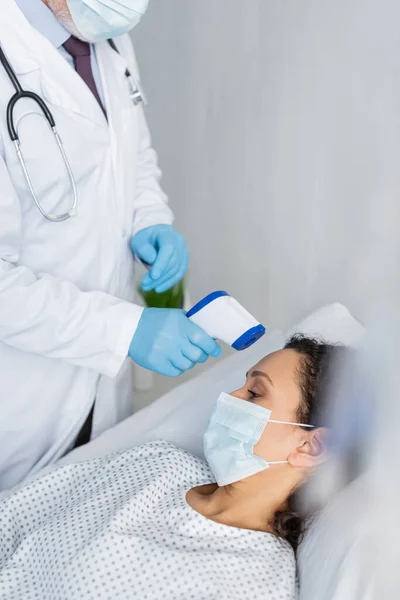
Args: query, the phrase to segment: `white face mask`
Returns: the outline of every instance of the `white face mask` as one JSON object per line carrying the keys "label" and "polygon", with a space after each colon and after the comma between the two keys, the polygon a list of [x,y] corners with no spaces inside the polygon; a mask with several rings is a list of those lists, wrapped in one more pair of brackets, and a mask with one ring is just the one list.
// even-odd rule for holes
{"label": "white face mask", "polygon": [[286,464],[288,460],[269,462],[254,454],[254,447],[260,439],[263,432],[268,422],[273,423],[279,423],[304,427],[314,427],[310,425],[281,421],[270,420],[271,411],[261,406],[235,397],[225,393],[221,393],[204,436],[204,452],[206,458],[219,486],[224,486],[239,481],[264,470],[273,464]]}
{"label": "white face mask", "polygon": [[113,38],[128,32],[138,24],[148,7],[149,0],[66,0],[70,13],[75,25],[85,40],[95,43],[99,41]]}

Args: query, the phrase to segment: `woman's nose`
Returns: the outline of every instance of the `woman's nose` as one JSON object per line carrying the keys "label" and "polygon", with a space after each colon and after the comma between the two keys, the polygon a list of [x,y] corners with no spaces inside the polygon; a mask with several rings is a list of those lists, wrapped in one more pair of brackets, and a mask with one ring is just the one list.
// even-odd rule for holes
{"label": "woman's nose", "polygon": [[230,395],[237,398],[245,400],[245,392],[244,388],[241,388],[235,391],[231,392],[230,391]]}

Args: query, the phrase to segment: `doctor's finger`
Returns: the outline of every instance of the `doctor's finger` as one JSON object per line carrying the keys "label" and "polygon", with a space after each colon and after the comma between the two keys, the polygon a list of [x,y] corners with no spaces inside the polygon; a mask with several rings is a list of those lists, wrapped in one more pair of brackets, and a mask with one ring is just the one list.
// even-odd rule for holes
{"label": "doctor's finger", "polygon": [[179,260],[179,262],[176,268],[173,272],[169,272],[163,277],[155,283],[155,289],[157,293],[162,293],[175,285],[182,280],[185,275],[188,268],[188,257],[184,255],[183,260]]}
{"label": "doctor's finger", "polygon": [[193,345],[188,341],[182,345],[182,354],[191,361],[199,364],[204,363],[209,359],[209,355],[207,354],[197,346]]}
{"label": "doctor's finger", "polygon": [[[149,291],[154,289],[158,287],[161,281],[162,284],[170,278],[169,271],[169,270],[160,278],[155,279],[152,275],[151,271],[149,272],[143,277],[142,282],[142,289],[145,291]],[[160,293],[158,290],[156,292]]]}
{"label": "doctor's finger", "polygon": [[171,364],[177,369],[183,372],[187,371],[191,369],[195,366],[196,363],[192,361],[187,358],[182,354],[178,354],[180,355],[176,355],[170,359]]}
{"label": "doctor's finger", "polygon": [[182,277],[180,274],[180,270],[179,267],[175,267],[172,271],[168,272],[165,276],[155,282],[155,289],[157,293],[161,293],[171,288],[178,282],[179,282]]}
{"label": "doctor's finger", "polygon": [[198,347],[202,350],[208,355],[217,358],[221,355],[222,351],[218,343],[212,338],[202,329],[193,323],[191,323],[192,327],[190,327],[187,336],[190,342]]}
{"label": "doctor's finger", "polygon": [[[170,262],[164,270],[164,272],[160,277],[156,279],[152,276],[152,272],[147,273],[143,279],[142,283],[142,287],[145,291],[149,291],[155,289],[157,293],[162,293],[158,288],[163,285],[171,279],[171,274],[175,272],[177,268],[175,264],[175,257],[172,257]],[[162,291],[169,289],[168,285]]]}
{"label": "doctor's finger", "polygon": [[[148,273],[143,277],[142,282],[142,288],[145,292],[149,292],[150,291],[155,290],[158,285],[159,279],[153,279],[150,273]],[[158,289],[156,293],[161,293]],[[168,289],[168,286],[167,288],[164,289]]]}
{"label": "doctor's finger", "polygon": [[138,250],[136,254],[138,258],[142,260],[146,267],[146,265],[152,266],[155,261],[157,257],[157,253],[153,246],[152,245],[147,243],[148,244],[143,244]]}
{"label": "doctor's finger", "polygon": [[180,376],[182,375],[184,371],[177,368],[176,368],[171,362],[162,374],[161,372],[161,374],[171,378],[175,378]]}
{"label": "doctor's finger", "polygon": [[161,246],[158,252],[157,257],[153,264],[152,268],[150,272],[151,277],[155,280],[159,279],[164,272],[168,267],[171,260],[174,257],[175,251],[174,245],[169,243]]}
{"label": "doctor's finger", "polygon": [[162,364],[158,364],[157,370],[156,372],[162,375],[172,378],[178,377],[183,374],[183,370],[180,369],[176,367],[167,359],[163,361],[162,360]]}

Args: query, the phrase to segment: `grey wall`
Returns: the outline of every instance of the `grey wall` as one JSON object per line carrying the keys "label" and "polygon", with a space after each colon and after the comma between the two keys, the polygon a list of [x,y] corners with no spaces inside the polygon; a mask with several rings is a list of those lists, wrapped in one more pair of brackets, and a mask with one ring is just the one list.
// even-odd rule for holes
{"label": "grey wall", "polygon": [[390,224],[393,239],[397,236],[400,153],[400,5],[390,0],[163,0],[153,0],[148,14],[133,36],[149,101],[148,116],[164,173],[164,185],[177,216],[177,223],[189,241],[191,252],[191,293],[195,299],[214,289],[226,288],[269,325],[286,325],[322,303],[340,300],[362,319],[368,302],[377,293],[377,276],[387,259],[382,243],[387,238]]}

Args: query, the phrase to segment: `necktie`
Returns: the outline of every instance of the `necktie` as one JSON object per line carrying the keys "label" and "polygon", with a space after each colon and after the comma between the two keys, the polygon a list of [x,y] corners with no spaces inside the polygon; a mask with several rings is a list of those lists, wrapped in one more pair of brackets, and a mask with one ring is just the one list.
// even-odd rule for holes
{"label": "necktie", "polygon": [[91,52],[89,43],[82,41],[72,36],[62,45],[65,49],[73,58],[76,71],[82,78],[92,92],[98,102],[104,113],[106,115],[105,109],[100,98],[95,82],[91,65]]}
{"label": "necktie", "polygon": [[[92,92],[106,116],[106,112],[99,95],[95,82],[91,66],[91,53],[89,44],[72,36],[62,45],[65,49],[73,58],[76,71],[82,78]],[[93,419],[95,404],[93,404],[89,414],[76,439],[74,448],[81,446],[89,442],[91,437],[93,424]]]}

